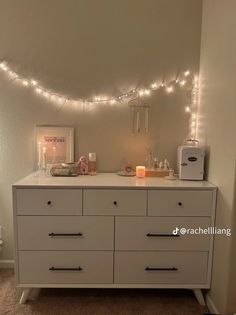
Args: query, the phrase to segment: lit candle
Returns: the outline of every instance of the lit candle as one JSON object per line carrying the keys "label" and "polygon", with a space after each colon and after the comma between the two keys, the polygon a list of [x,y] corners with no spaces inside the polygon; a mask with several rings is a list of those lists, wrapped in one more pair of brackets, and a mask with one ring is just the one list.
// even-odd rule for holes
{"label": "lit candle", "polygon": [[146,177],[145,176],[145,166],[136,166],[136,176],[140,178]]}

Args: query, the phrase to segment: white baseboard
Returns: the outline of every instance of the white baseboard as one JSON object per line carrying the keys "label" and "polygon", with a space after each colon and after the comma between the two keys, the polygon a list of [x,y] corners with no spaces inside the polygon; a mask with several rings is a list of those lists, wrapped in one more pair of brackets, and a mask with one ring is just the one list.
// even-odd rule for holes
{"label": "white baseboard", "polygon": [[205,298],[206,302],[206,304],[210,312],[210,313],[215,314],[220,314],[220,313],[217,308],[213,301],[210,297],[209,294],[206,294]]}
{"label": "white baseboard", "polygon": [[14,268],[14,260],[0,260],[0,269],[6,268],[11,269],[9,268]]}

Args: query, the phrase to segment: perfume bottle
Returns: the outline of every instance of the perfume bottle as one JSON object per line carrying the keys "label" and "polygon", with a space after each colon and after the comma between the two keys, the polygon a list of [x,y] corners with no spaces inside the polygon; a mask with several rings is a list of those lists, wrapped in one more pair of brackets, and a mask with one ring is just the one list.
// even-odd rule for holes
{"label": "perfume bottle", "polygon": [[146,159],[146,167],[148,170],[152,170],[154,167],[154,160],[152,152],[149,152],[149,153]]}
{"label": "perfume bottle", "polygon": [[169,170],[170,168],[170,164],[166,158],[164,161],[164,170]]}
{"label": "perfume bottle", "polygon": [[92,175],[96,175],[97,173],[96,153],[89,153],[89,174]]}
{"label": "perfume bottle", "polygon": [[157,170],[158,168],[158,159],[156,156],[154,159],[154,170]]}

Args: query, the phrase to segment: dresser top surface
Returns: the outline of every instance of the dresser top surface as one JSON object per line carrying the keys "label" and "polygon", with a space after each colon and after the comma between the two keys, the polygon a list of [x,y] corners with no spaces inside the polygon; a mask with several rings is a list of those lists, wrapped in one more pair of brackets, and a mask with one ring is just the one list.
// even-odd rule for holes
{"label": "dresser top surface", "polygon": [[35,188],[46,187],[54,188],[52,187],[79,188],[138,188],[142,189],[147,188],[181,188],[208,189],[212,189],[217,187],[206,181],[168,180],[164,178],[144,177],[146,178],[129,177],[125,177],[119,176],[115,173],[100,173],[95,176],[91,176],[65,177],[53,177],[49,175],[39,176],[35,173],[33,173],[19,181],[14,184],[14,187],[23,188]]}

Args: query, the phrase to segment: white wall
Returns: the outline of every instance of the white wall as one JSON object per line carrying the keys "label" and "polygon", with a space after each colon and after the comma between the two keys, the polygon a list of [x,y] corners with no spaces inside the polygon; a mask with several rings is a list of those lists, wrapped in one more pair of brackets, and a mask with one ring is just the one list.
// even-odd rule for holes
{"label": "white wall", "polygon": [[[235,190],[236,125],[235,121],[236,113],[236,91],[235,87],[236,79],[236,43],[235,39],[236,33],[236,0],[203,0],[202,32],[200,66],[201,95],[200,100],[198,137],[208,150],[208,180],[216,184],[219,188],[218,194],[216,224],[219,227],[234,227],[234,221],[235,203],[234,205]],[[235,258],[230,267],[231,252],[236,240],[235,236],[228,238],[223,236],[215,238],[214,260],[213,269],[212,288],[208,297],[214,304],[221,314],[226,315],[236,312],[235,288],[235,273],[233,266],[235,267]]]}
{"label": "white wall", "polygon": [[[117,0],[59,0],[0,0],[0,59],[6,58],[20,73],[38,80],[45,86],[67,95],[86,97],[104,93],[111,95],[118,94],[127,87],[142,86],[155,80],[170,79],[180,70],[190,69],[194,72],[198,71],[199,65],[201,23],[201,1],[197,0]],[[131,134],[130,112],[127,104],[111,107],[101,105],[91,108],[86,108],[85,112],[71,108],[59,108],[40,98],[33,92],[14,83],[10,83],[4,75],[0,74],[0,222],[2,224],[5,242],[2,259],[12,259],[12,228],[11,183],[33,171],[33,156],[34,128],[36,124],[55,124],[72,125],[76,127],[76,159],[81,154],[93,151],[97,152],[99,170],[117,171],[125,160],[129,160],[133,163],[143,163],[149,147],[161,158],[167,157],[175,166],[177,146],[182,143],[188,132],[188,115],[184,111],[184,106],[189,104],[188,93],[180,91],[171,96],[161,93],[150,98],[151,110],[150,133],[137,136]]]}

